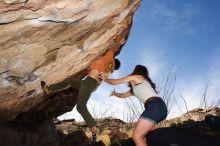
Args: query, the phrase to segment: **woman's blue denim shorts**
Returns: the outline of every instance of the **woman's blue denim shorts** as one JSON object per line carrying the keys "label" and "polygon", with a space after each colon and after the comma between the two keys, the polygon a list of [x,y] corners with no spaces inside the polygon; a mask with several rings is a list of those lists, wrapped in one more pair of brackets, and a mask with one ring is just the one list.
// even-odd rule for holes
{"label": "woman's blue denim shorts", "polygon": [[167,107],[163,100],[161,98],[157,98],[155,99],[154,99],[150,101],[146,104],[145,105],[145,109],[141,115],[141,117],[139,118],[145,119],[152,122],[156,124],[157,123],[161,122],[163,120],[167,117]]}

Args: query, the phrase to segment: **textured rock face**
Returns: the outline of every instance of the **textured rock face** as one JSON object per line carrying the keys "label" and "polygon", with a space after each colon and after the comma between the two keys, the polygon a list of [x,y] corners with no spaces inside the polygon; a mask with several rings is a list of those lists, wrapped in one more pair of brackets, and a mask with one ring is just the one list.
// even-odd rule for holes
{"label": "textured rock face", "polygon": [[188,112],[184,114],[180,117],[181,121],[186,121],[190,120],[197,121],[201,121],[205,120],[206,116],[209,115],[216,116],[220,116],[220,109],[217,107],[211,106],[206,109],[202,109],[198,108]]}
{"label": "textured rock face", "polygon": [[[35,108],[35,112],[39,110],[35,107],[40,104],[48,98],[43,96],[40,86],[40,81],[43,80],[50,84],[57,83],[71,77],[77,77],[82,78],[85,72],[84,69],[95,59],[112,47],[117,47],[119,51],[127,39],[131,25],[132,17],[134,12],[140,4],[141,0],[63,0],[0,0],[0,122],[9,122],[14,120],[20,114],[29,112]],[[49,112],[52,113],[57,109],[55,108]],[[48,103],[43,107],[50,107]],[[44,113],[47,113],[46,109],[44,108]],[[54,101],[59,104],[59,100]],[[65,107],[66,103],[61,106]]]}

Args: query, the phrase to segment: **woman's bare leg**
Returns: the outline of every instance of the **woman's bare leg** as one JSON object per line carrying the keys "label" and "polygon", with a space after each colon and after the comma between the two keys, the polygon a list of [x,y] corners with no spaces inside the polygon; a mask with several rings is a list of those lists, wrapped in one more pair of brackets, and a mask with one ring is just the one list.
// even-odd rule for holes
{"label": "woman's bare leg", "polygon": [[145,119],[140,118],[138,121],[138,122],[134,130],[133,135],[132,137],[136,145],[137,146],[147,146],[147,142],[146,135],[153,127],[156,124],[152,122]]}

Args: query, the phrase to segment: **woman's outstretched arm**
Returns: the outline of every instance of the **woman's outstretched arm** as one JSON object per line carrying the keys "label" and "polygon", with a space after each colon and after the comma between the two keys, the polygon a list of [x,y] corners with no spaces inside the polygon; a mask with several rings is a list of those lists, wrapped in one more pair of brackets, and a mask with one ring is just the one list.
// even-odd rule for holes
{"label": "woman's outstretched arm", "polygon": [[108,79],[108,78],[104,73],[100,73],[99,76],[99,78],[112,85],[114,85],[126,83],[130,82],[134,80],[134,76],[127,76],[123,78],[115,79]]}
{"label": "woman's outstretched arm", "polygon": [[121,98],[125,98],[130,96],[134,96],[133,95],[130,90],[124,93],[119,93],[114,91],[116,90],[113,90],[110,95],[111,96],[115,96]]}

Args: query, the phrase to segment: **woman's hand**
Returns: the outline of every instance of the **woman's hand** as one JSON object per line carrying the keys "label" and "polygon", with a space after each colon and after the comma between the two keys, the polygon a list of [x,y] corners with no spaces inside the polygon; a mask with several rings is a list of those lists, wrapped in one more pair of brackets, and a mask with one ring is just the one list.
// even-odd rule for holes
{"label": "woman's hand", "polygon": [[111,90],[110,96],[115,96],[119,98],[125,98],[125,93],[121,93],[115,92],[115,88],[112,92]]}
{"label": "woman's hand", "polygon": [[119,98],[125,98],[131,96],[133,96],[133,93],[132,95],[131,90],[127,91],[128,92],[121,93],[115,92],[115,88],[110,94],[110,96],[115,96]]}
{"label": "woman's hand", "polygon": [[101,72],[98,77],[99,78],[104,81],[106,81],[108,78],[108,76],[102,72]]}
{"label": "woman's hand", "polygon": [[116,96],[115,88],[112,92],[111,90],[110,96]]}

